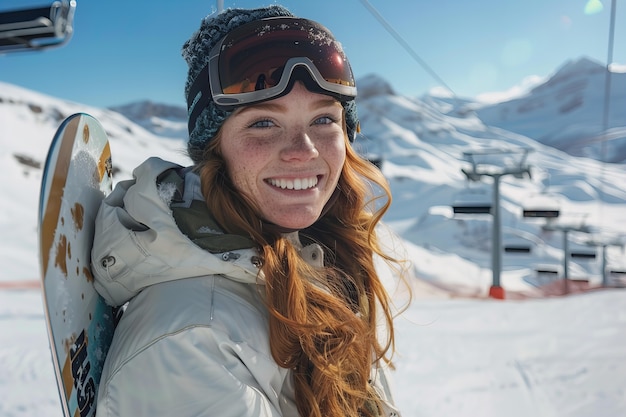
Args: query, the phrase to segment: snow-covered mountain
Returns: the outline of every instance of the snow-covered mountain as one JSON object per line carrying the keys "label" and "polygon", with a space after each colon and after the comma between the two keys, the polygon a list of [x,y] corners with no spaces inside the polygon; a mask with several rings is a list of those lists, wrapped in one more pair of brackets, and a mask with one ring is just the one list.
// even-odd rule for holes
{"label": "snow-covered mountain", "polygon": [[[512,131],[527,126],[522,121],[514,123],[506,130],[490,119],[488,114],[502,114],[506,108],[516,109],[516,100],[482,108],[472,101],[428,96],[414,99],[393,91],[385,80],[373,75],[358,81],[360,95],[358,102],[363,134],[354,143],[365,156],[383,159],[382,170],[392,187],[394,202],[384,222],[405,241],[406,256],[412,261],[415,275],[426,283],[468,295],[485,296],[491,283],[491,215],[455,216],[452,207],[460,202],[489,203],[493,190],[490,179],[469,183],[462,170],[471,167],[468,154],[483,167],[496,170],[520,164],[529,166],[532,177],[503,176],[499,186],[504,248],[524,246],[528,252],[504,252],[502,258],[502,285],[510,292],[533,293],[537,285],[545,283],[554,275],[536,272],[549,269],[563,276],[563,232],[545,230],[546,220],[523,218],[523,209],[531,205],[559,209],[562,216],[552,221],[552,225],[588,225],[594,233],[568,233],[568,244],[581,252],[596,254],[595,258],[570,259],[569,278],[586,279],[597,285],[601,280],[601,250],[585,244],[593,237],[597,242],[619,243],[626,232],[626,172],[623,165],[602,163],[590,158],[576,157]],[[117,181],[130,177],[133,167],[149,156],[159,156],[184,164],[190,163],[184,153],[186,133],[184,110],[142,102],[117,109],[122,113],[65,101],[0,82],[0,155],[4,177],[0,190],[5,197],[0,204],[3,247],[0,256],[8,267],[0,276],[0,280],[35,279],[39,273],[37,263],[37,207],[42,165],[51,139],[62,118],[76,112],[88,112],[100,120],[109,134]],[[597,71],[574,71],[568,63],[545,83],[517,100],[529,100],[534,93],[543,98],[541,111],[524,113],[534,132],[548,132],[555,124],[563,133],[570,120],[571,112],[558,112],[565,102],[550,95],[570,71],[581,85],[597,85]],[[574,92],[584,103],[575,110],[579,120],[596,120],[597,88],[579,88]],[[607,245],[608,269],[626,270],[618,245]],[[613,107],[626,100],[625,89],[616,89]],[[611,122],[612,132],[626,127],[626,122],[618,116]]]}
{"label": "snow-covered mountain", "polygon": [[[499,103],[476,109],[477,116],[486,124],[521,134],[574,155],[585,156],[609,162],[626,163],[626,72],[607,72],[606,66],[587,58],[567,61],[544,83],[535,87],[525,95],[503,103]],[[609,101],[605,103],[605,93],[607,80],[610,87]]]}
{"label": "snow-covered mountain", "polygon": [[109,109],[121,114],[155,134],[159,136],[178,138],[185,138],[187,133],[187,111],[182,107],[157,103],[147,100],[137,102],[119,106],[112,107]]}

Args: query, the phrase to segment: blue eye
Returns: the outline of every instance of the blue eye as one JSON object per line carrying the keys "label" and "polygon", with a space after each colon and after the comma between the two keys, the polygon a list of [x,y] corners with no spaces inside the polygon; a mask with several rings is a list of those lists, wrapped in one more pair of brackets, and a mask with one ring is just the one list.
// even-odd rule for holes
{"label": "blue eye", "polygon": [[265,120],[260,120],[253,123],[250,127],[257,128],[266,128],[274,126],[274,124],[271,120],[267,119],[263,119]]}
{"label": "blue eye", "polygon": [[334,122],[334,119],[328,116],[324,116],[315,120],[314,124],[330,124]]}

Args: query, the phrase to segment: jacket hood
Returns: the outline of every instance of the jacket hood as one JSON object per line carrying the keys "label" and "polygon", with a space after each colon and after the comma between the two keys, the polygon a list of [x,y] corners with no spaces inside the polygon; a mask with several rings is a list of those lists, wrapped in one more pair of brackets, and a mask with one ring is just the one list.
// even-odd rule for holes
{"label": "jacket hood", "polygon": [[[111,194],[103,200],[95,221],[94,242],[91,255],[95,287],[108,303],[115,306],[123,304],[147,286],[186,278],[218,274],[239,282],[262,285],[263,280],[258,267],[259,263],[256,251],[251,248],[238,249],[217,253],[212,253],[193,243],[188,236],[182,233],[173,216],[170,204],[173,193],[158,186],[158,178],[164,172],[171,169],[183,169],[179,165],[151,157],[133,171],[133,179],[119,182]],[[184,190],[183,201],[177,204],[190,206],[193,201],[204,200],[200,190],[200,179],[192,170],[184,174]]]}

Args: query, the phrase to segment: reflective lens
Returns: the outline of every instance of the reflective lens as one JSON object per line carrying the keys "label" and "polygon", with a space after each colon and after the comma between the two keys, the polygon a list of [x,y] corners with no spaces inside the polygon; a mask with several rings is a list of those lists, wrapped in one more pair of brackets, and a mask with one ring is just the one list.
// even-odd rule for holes
{"label": "reflective lens", "polygon": [[324,81],[333,84],[354,87],[355,83],[350,66],[340,46],[324,27],[314,22],[303,19],[285,18],[277,18],[252,22],[237,29],[226,36],[220,47],[218,63],[219,84],[222,94],[236,94],[257,91],[274,87],[278,85],[290,58],[308,58]]}

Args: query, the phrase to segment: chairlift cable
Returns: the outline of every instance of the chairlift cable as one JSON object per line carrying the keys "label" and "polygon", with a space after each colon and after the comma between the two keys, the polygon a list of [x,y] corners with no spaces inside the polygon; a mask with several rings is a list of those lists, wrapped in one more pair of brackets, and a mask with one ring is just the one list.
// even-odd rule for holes
{"label": "chairlift cable", "polygon": [[422,59],[398,32],[394,29],[392,25],[388,23],[384,17],[372,6],[368,0],[359,0],[363,5],[394,38],[409,54],[422,68],[438,82],[451,92],[455,100],[459,98],[457,95],[433,69]]}

